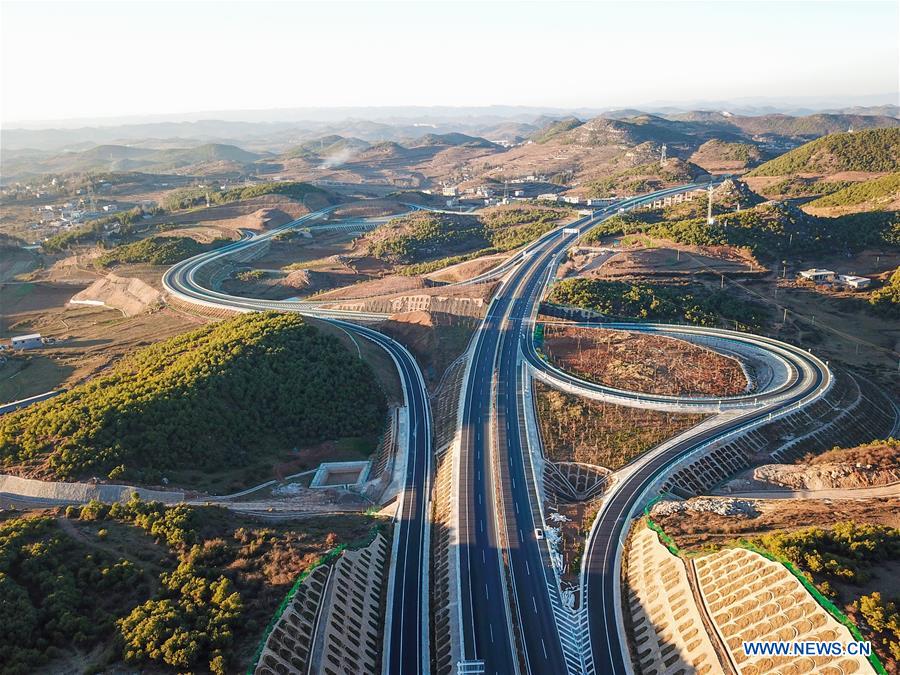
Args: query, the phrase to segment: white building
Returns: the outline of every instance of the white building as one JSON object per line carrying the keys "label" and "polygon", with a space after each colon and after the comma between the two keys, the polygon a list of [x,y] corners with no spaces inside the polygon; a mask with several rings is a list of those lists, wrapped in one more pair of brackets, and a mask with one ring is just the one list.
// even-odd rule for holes
{"label": "white building", "polygon": [[856,290],[867,288],[871,285],[871,279],[861,276],[838,274],[834,281],[835,285],[843,285]]}
{"label": "white building", "polygon": [[11,338],[12,349],[21,349],[21,350],[38,348],[42,346],[43,344],[40,334],[28,334],[30,335],[15,336]]}
{"label": "white building", "polygon": [[442,192],[443,196],[452,197],[456,197],[458,194],[458,189],[452,186],[450,187],[443,187]]}
{"label": "white building", "polygon": [[542,201],[546,201],[559,202],[559,196],[555,193],[545,193],[537,195],[537,199]]}
{"label": "white building", "polygon": [[813,268],[808,270],[802,271],[798,274],[801,278],[818,283],[830,283],[834,281],[836,274],[834,271],[823,269]]}

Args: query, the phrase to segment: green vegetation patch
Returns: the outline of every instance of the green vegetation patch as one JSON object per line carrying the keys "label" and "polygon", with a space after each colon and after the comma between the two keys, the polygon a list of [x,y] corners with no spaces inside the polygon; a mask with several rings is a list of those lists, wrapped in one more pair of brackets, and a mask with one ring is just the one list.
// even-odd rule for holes
{"label": "green vegetation patch", "polygon": [[[810,527],[788,532],[782,531],[769,533],[751,541],[751,548],[758,548],[779,560],[790,562],[814,589],[831,600],[840,596],[833,583],[859,586],[869,581],[872,567],[886,561],[900,560],[900,529],[886,526],[845,521],[828,528]],[[886,602],[878,591],[860,597],[849,606],[851,616],[868,632],[876,652],[885,661],[889,672],[895,672],[900,663],[900,613],[895,602]]]}
{"label": "green vegetation patch", "polygon": [[850,181],[826,181],[813,178],[791,177],[780,181],[762,190],[766,195],[785,199],[827,195],[834,193],[854,184]]}
{"label": "green vegetation patch", "polygon": [[227,239],[217,239],[209,244],[201,244],[192,238],[188,237],[150,237],[133,243],[116,247],[98,258],[97,264],[102,267],[107,267],[118,264],[131,263],[148,263],[156,265],[171,265],[206,251],[228,243]]}
{"label": "green vegetation patch", "polygon": [[181,210],[206,205],[207,196],[211,204],[222,204],[245,200],[271,194],[284,196],[301,202],[311,198],[315,198],[324,204],[333,203],[333,195],[329,192],[308,183],[292,181],[266,182],[244,187],[234,188],[226,190],[211,190],[195,188],[174,191],[168,195],[163,203],[165,209],[171,211]]}
{"label": "green vegetation patch", "polygon": [[683,183],[690,182],[707,172],[696,165],[673,157],[663,167],[658,161],[636,166],[616,173],[612,175],[586,184],[588,198],[599,198],[615,196],[622,194],[634,194],[651,191],[658,188],[664,183]]}
{"label": "green vegetation patch", "polygon": [[130,210],[93,220],[81,226],[50,237],[41,244],[43,250],[48,253],[56,253],[67,250],[76,245],[97,242],[106,232],[114,232],[119,236],[125,236],[136,231],[143,213],[139,207]]}
{"label": "green vegetation patch", "polygon": [[883,128],[828,135],[803,145],[754,169],[746,176],[777,176],[801,173],[834,173],[842,171],[888,172],[900,170],[900,128]]}
{"label": "green vegetation patch", "polygon": [[829,207],[852,206],[869,202],[888,201],[900,198],[900,172],[896,172],[875,179],[859,183],[852,183],[840,189],[809,203],[808,206],[814,208]]}
{"label": "green vegetation patch", "polygon": [[746,210],[716,216],[714,224],[709,225],[705,217],[671,221],[661,220],[655,214],[621,215],[600,223],[585,236],[584,241],[588,243],[599,241],[604,236],[639,233],[692,246],[731,246],[744,249],[758,257],[772,258],[805,253],[819,253],[839,251],[853,252],[868,248],[900,245],[900,213],[893,211],[850,214],[833,218],[826,218],[807,215],[798,209],[776,204],[762,204]]}
{"label": "green vegetation patch", "polygon": [[489,244],[481,223],[476,216],[428,212],[419,212],[393,219],[373,232],[372,237],[374,241],[369,248],[369,253],[375,257],[396,264],[408,264],[422,262],[449,253],[485,248]]}
{"label": "green vegetation patch", "polygon": [[511,250],[527,244],[556,226],[558,222],[571,214],[570,210],[532,207],[510,208],[487,210],[478,215],[437,213],[423,211],[393,219],[373,232],[369,253],[378,258],[396,264],[412,265],[405,273],[423,274],[447,266],[485,255]]}
{"label": "green vegetation patch", "polygon": [[376,519],[360,514],[264,526],[218,508],[164,505],[135,499],[106,506],[97,502],[77,507],[33,517],[0,516],[0,604],[4,609],[4,630],[0,632],[0,670],[11,675],[28,673],[78,652],[94,652],[96,661],[88,666],[88,671],[239,672],[246,663],[271,613],[296,577],[311,567],[329,550],[368,543]]}
{"label": "green vegetation patch", "polygon": [[385,399],[368,365],[354,356],[337,340],[308,325],[297,315],[269,313],[244,315],[151,345],[116,366],[113,370],[59,396],[0,418],[0,458],[5,469],[18,468],[40,476],[70,479],[100,474],[156,481],[168,470],[191,469],[210,471],[246,466],[263,455],[315,441],[379,433],[386,411]]}
{"label": "green vegetation patch", "polygon": [[608,281],[576,278],[563,280],[553,286],[548,300],[553,303],[590,309],[615,318],[668,322],[682,322],[704,326],[717,326],[721,318],[728,322],[729,327],[737,326],[741,330],[751,330],[760,327],[765,319],[767,309],[756,303],[739,299],[724,291],[710,291],[702,287],[686,286],[671,286],[621,281]]}
{"label": "green vegetation patch", "polygon": [[886,316],[895,317],[900,317],[900,266],[893,273],[885,285],[871,293],[869,300],[870,305],[878,312]]}

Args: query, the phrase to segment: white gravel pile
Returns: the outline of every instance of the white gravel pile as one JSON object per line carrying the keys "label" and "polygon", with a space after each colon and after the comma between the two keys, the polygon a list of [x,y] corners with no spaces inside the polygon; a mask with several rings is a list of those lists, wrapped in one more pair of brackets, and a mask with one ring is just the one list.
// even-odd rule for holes
{"label": "white gravel pile", "polygon": [[688,512],[699,513],[714,513],[719,515],[748,518],[757,517],[759,513],[751,501],[731,498],[720,498],[700,497],[685,501],[667,500],[657,502],[651,510],[651,515],[669,515]]}

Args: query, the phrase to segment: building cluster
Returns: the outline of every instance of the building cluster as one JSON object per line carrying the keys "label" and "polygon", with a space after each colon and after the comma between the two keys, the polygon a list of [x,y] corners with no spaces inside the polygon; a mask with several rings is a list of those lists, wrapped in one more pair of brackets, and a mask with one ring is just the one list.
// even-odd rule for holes
{"label": "building cluster", "polygon": [[871,279],[865,277],[847,274],[839,274],[834,271],[826,269],[813,268],[799,272],[799,277],[819,285],[829,285],[839,287],[844,287],[856,290],[865,289],[871,285]]}

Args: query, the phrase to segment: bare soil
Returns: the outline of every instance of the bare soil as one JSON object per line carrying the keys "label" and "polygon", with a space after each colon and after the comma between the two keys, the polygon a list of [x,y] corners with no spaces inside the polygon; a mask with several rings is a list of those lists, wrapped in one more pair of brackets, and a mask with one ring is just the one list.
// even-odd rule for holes
{"label": "bare soil", "polygon": [[379,329],[405,345],[414,355],[431,387],[437,386],[446,369],[466,348],[477,324],[477,320],[467,317],[461,317],[450,314],[415,311],[396,315],[379,325]]}
{"label": "bare soil", "polygon": [[12,312],[8,315],[4,304],[3,326],[4,336],[37,332],[56,339],[58,343],[17,355],[0,368],[0,401],[15,400],[61,387],[71,387],[100,372],[134,349],[182,333],[202,324],[204,320],[168,308],[127,318],[118,310],[98,306],[66,305],[74,290],[70,285],[35,284],[27,296],[22,296],[12,304]]}
{"label": "bare soil", "polygon": [[734,359],[685,341],[656,335],[550,324],[545,327],[544,350],[555,364],[562,369],[594,382],[626,390],[657,394],[678,395],[731,396],[744,392],[749,385],[740,364]]}
{"label": "bare soil", "polygon": [[534,385],[540,431],[545,453],[550,460],[560,462],[579,462],[601,466],[613,470],[621,468],[644,453],[703,420],[705,416],[694,414],[676,414],[615,405],[574,396],[557,390],[535,380]]}
{"label": "bare soil", "polygon": [[688,511],[653,517],[674,540],[680,548],[691,550],[707,549],[713,546],[719,546],[733,539],[754,537],[777,530],[795,530],[811,526],[827,527],[842,521],[852,520],[857,522],[878,524],[900,528],[900,497],[871,500],[755,500],[754,504],[760,513],[756,518],[726,516],[710,512]]}
{"label": "bare soil", "polygon": [[460,263],[442,269],[436,272],[427,275],[428,278],[438,281],[451,283],[468,280],[486,272],[493,268],[498,266],[511,256],[509,253],[504,253],[495,255],[483,256],[473,260]]}

